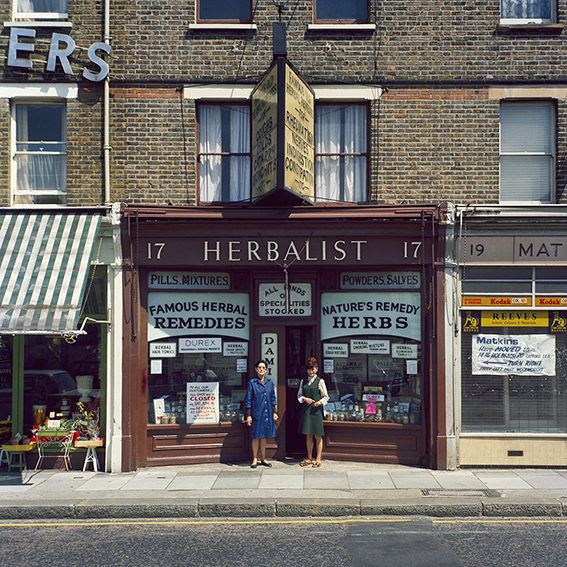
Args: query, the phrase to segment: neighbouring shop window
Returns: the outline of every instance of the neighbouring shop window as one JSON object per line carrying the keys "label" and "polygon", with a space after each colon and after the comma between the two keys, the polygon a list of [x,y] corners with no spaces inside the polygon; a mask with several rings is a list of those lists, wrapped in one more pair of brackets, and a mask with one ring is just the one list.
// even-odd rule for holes
{"label": "neighbouring shop window", "polygon": [[554,178],[555,164],[555,112],[553,102],[502,102],[500,106],[500,202],[553,203],[555,195],[555,182]]}
{"label": "neighbouring shop window", "polygon": [[368,0],[353,0],[349,2],[345,2],[340,0],[314,0],[315,22],[322,22],[364,23],[368,21]]}
{"label": "neighbouring shop window", "polygon": [[248,23],[252,21],[252,5],[250,0],[197,0],[197,9],[198,13],[197,18],[197,22],[227,22]]}
{"label": "neighbouring shop window", "polygon": [[241,293],[197,292],[193,293],[157,291],[148,293],[148,424],[211,423],[227,421],[244,421],[244,402],[246,391],[246,378],[253,369],[249,359],[249,295]]}
{"label": "neighbouring shop window", "polygon": [[462,315],[462,431],[474,433],[567,433],[567,313],[556,311],[464,311]]}
{"label": "neighbouring shop window", "polygon": [[42,205],[66,205],[67,181],[67,147],[66,104],[40,104],[16,103],[14,107],[16,142],[14,159],[16,168],[13,205],[29,204]]}
{"label": "neighbouring shop window", "polygon": [[501,23],[531,24],[544,23],[551,23],[555,22],[555,4],[554,0],[501,0]]}
{"label": "neighbouring shop window", "polygon": [[250,199],[251,167],[250,140],[250,105],[202,104],[199,108],[199,153],[200,201],[204,202],[233,201],[241,201]]}
{"label": "neighbouring shop window", "polygon": [[317,200],[344,202],[363,202],[367,200],[367,170],[368,166],[367,143],[367,114],[368,110],[366,105],[344,104],[321,104],[316,106],[316,184]]}
{"label": "neighbouring shop window", "polygon": [[322,294],[322,313],[321,324],[323,356],[322,370],[331,399],[325,407],[326,419],[337,421],[352,421],[420,425],[422,417],[421,342],[421,313],[420,294],[416,292],[357,292],[333,292]]}
{"label": "neighbouring shop window", "polygon": [[68,16],[68,0],[16,0],[15,7],[15,18],[51,19],[66,19]]}
{"label": "neighbouring shop window", "polygon": [[5,442],[11,437],[11,420],[9,424],[5,423],[12,415],[12,371],[13,367],[12,354],[13,350],[12,343],[12,337],[8,336],[0,335],[0,441]]}

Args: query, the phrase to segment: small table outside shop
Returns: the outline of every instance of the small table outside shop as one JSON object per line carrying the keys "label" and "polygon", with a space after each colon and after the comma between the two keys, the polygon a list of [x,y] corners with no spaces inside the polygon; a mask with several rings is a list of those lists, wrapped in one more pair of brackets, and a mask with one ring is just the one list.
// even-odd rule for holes
{"label": "small table outside shop", "polygon": [[26,468],[26,464],[25,453],[30,451],[36,447],[36,443],[29,443],[31,444],[8,445],[2,445],[2,455],[0,458],[0,466],[1,464],[1,460],[6,453],[8,472],[11,472],[12,468],[19,469],[20,471]]}
{"label": "small table outside shop", "polygon": [[83,472],[86,470],[88,463],[93,462],[93,471],[98,472],[99,466],[98,458],[96,452],[96,447],[102,447],[104,442],[103,439],[97,439],[95,440],[77,440],[75,443],[75,447],[80,448],[82,447],[87,448],[83,468]]}
{"label": "small table outside shop", "polygon": [[[63,457],[66,469],[68,472],[70,469],[70,457],[69,455],[75,433],[75,431],[59,430],[51,430],[46,429],[36,431],[35,433],[37,441],[38,459],[34,471],[37,471],[40,467],[45,456],[45,449],[48,447],[59,446],[63,451]],[[52,456],[59,456],[58,453]]]}

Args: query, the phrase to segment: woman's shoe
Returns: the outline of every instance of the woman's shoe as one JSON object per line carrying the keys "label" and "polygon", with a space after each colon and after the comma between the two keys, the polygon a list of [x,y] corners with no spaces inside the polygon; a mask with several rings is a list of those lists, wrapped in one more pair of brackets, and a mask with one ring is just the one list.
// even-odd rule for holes
{"label": "woman's shoe", "polygon": [[250,465],[250,468],[255,469],[256,469],[258,465],[256,464],[258,463]]}
{"label": "woman's shoe", "polygon": [[310,460],[303,460],[300,464],[300,466],[304,467],[312,464],[312,461]]}
{"label": "woman's shoe", "polygon": [[266,461],[262,461],[261,464],[266,467],[272,467],[272,464]]}
{"label": "woman's shoe", "polygon": [[321,462],[316,462],[312,464],[313,469],[314,468],[317,468],[321,466]]}

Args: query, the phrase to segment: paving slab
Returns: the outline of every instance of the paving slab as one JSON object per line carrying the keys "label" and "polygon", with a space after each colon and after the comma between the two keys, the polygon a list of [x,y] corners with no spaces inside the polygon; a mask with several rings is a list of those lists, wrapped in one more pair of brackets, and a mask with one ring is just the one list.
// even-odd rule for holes
{"label": "paving slab", "polygon": [[258,489],[303,490],[304,475],[300,472],[290,471],[271,471],[269,472],[264,472],[259,483]]}
{"label": "paving slab", "polygon": [[490,489],[501,490],[511,489],[520,490],[529,490],[533,487],[514,472],[498,471],[483,471],[481,472],[476,472],[476,477]]}
{"label": "paving slab", "polygon": [[114,475],[110,475],[103,473],[101,473],[94,476],[75,489],[77,491],[118,491],[134,478],[135,474]]}
{"label": "paving slab", "polygon": [[229,472],[221,471],[218,476],[213,485],[212,489],[245,489],[258,488],[261,476],[261,474],[257,474],[257,469],[249,472]]}
{"label": "paving slab", "polygon": [[430,472],[424,471],[407,472],[403,471],[391,471],[390,476],[396,488],[401,489],[415,488],[424,489],[438,489],[442,487],[440,485],[435,479]]}
{"label": "paving slab", "polygon": [[442,488],[451,490],[466,489],[484,489],[488,487],[470,471],[430,471],[433,477]]}
{"label": "paving slab", "polygon": [[135,474],[135,476],[128,481],[121,489],[124,490],[165,490],[175,477],[175,472],[153,471],[144,471]]}
{"label": "paving slab", "polygon": [[517,471],[516,474],[533,488],[538,489],[563,489],[567,490],[567,478],[555,472],[537,471]]}
{"label": "paving slab", "polygon": [[383,490],[394,489],[395,486],[389,474],[385,471],[347,471],[347,477],[349,484],[350,490]]}
{"label": "paving slab", "polygon": [[345,490],[349,490],[349,484],[346,473],[345,471],[325,471],[320,468],[314,469],[311,468],[304,471],[304,481],[303,485],[305,489]]}
{"label": "paving slab", "polygon": [[218,474],[177,474],[167,488],[168,491],[185,490],[207,491],[211,490],[218,477]]}

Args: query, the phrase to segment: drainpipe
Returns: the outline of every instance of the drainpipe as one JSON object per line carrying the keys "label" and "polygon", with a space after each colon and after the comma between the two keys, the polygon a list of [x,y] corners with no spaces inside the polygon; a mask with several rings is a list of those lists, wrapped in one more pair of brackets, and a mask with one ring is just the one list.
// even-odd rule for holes
{"label": "drainpipe", "polygon": [[[103,111],[104,115],[104,141],[103,145],[104,157],[104,205],[110,205],[110,152],[111,148],[110,143],[110,121],[109,117],[110,109],[110,95],[109,93],[110,71],[104,81],[104,107]],[[104,43],[110,46],[110,0],[105,0],[104,13]]]}

